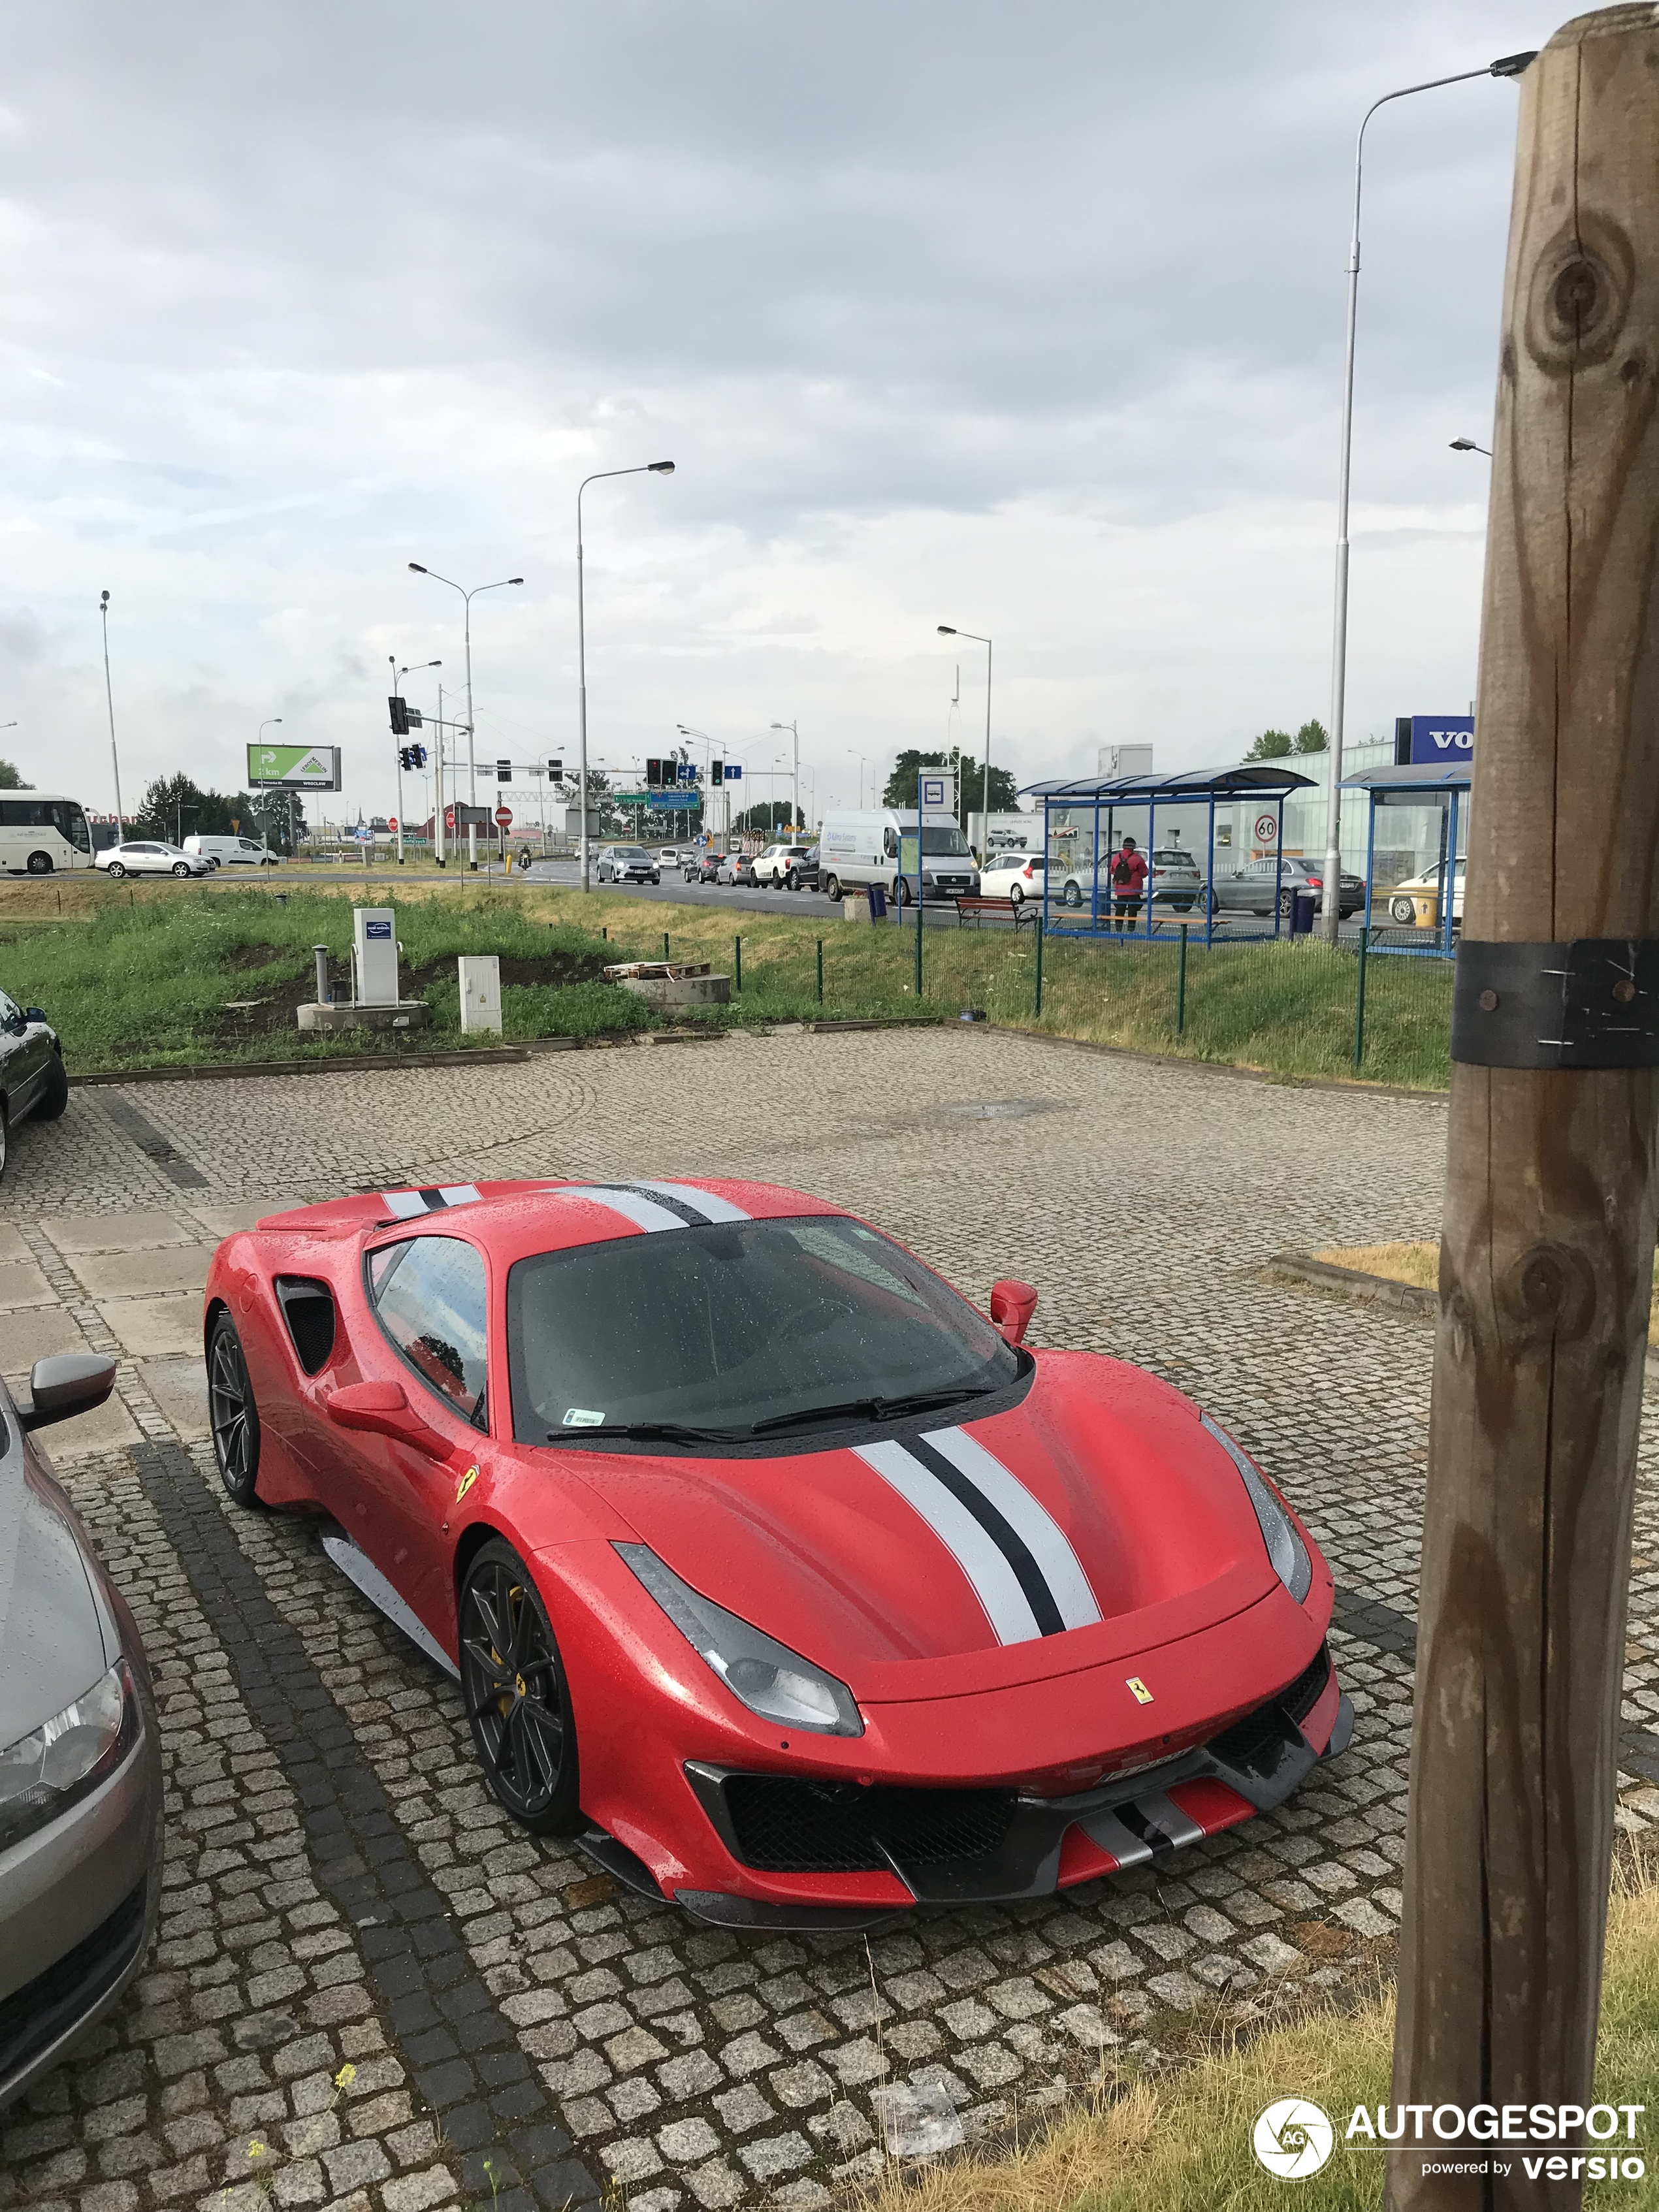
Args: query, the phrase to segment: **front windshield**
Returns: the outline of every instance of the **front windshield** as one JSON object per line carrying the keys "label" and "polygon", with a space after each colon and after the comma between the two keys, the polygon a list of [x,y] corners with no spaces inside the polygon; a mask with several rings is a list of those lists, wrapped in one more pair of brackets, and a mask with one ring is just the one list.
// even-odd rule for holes
{"label": "front windshield", "polygon": [[507,1327],[514,1437],[526,1444],[592,1443],[601,1430],[665,1423],[719,1430],[741,1442],[757,1423],[811,1430],[813,1408],[839,1408],[845,1426],[848,1404],[938,1395],[946,1419],[951,1397],[1006,1388],[1030,1367],[981,1316],[909,1255],[864,1225],[834,1216],[714,1225],[627,1237],[526,1258],[509,1272]]}
{"label": "front windshield", "polygon": [[967,855],[969,848],[960,830],[955,826],[924,826],[922,835],[922,849],[925,855]]}

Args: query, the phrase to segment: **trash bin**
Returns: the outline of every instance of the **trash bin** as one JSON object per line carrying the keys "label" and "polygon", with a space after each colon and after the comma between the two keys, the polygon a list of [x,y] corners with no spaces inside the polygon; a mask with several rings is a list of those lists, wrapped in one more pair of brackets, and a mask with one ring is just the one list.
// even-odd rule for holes
{"label": "trash bin", "polygon": [[878,883],[871,883],[867,890],[869,918],[872,923],[885,920],[887,913],[887,897],[884,886]]}
{"label": "trash bin", "polygon": [[1291,935],[1311,935],[1314,927],[1316,902],[1314,892],[1297,890],[1292,894]]}

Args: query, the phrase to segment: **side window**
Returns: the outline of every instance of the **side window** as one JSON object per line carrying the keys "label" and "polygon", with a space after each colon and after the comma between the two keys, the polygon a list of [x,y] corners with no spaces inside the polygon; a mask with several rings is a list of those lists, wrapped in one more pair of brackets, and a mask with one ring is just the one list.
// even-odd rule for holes
{"label": "side window", "polygon": [[896,857],[897,853],[897,841],[894,830],[890,826],[884,830],[884,849],[887,857],[891,858]]}
{"label": "side window", "polygon": [[0,1030],[20,1034],[26,1025],[22,1013],[16,1005],[3,992],[0,992]]}
{"label": "side window", "polygon": [[486,1426],[486,1280],[483,1258],[473,1246],[459,1239],[433,1234],[377,1249],[368,1257],[369,1294],[380,1324],[392,1343],[423,1382],[478,1428]]}

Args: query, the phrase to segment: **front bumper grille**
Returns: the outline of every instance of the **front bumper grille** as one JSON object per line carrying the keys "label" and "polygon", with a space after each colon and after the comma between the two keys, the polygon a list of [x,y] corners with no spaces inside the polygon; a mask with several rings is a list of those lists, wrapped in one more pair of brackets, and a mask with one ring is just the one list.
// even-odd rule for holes
{"label": "front bumper grille", "polygon": [[0,2088],[20,2075],[97,2008],[131,1964],[144,1940],[146,1886],[142,1881],[104,1922],[48,1969],[0,2002]]}
{"label": "front bumper grille", "polygon": [[925,1865],[995,1851],[1013,1820],[1016,1800],[1013,1791],[909,1789],[762,1776],[732,1775],[724,1783],[725,1802],[741,1862],[759,1870],[841,1872],[890,1870],[896,1863]]}
{"label": "front bumper grille", "polygon": [[1323,1694],[1332,1673],[1328,1650],[1325,1646],[1287,1687],[1211,1740],[1158,1765],[1067,1798],[1043,1799],[1000,1790],[869,1786],[814,1778],[740,1773],[690,1761],[686,1778],[732,1858],[756,1871],[777,1874],[896,1873],[919,1901],[954,1903],[1048,1894],[1056,1887],[1062,1841],[1073,1824],[1098,1829],[1098,1839],[1121,1862],[1195,1839],[1202,1832],[1164,1795],[1176,1784],[1202,1778],[1218,1779],[1258,1811],[1280,1804],[1317,1761],[1300,1725]]}

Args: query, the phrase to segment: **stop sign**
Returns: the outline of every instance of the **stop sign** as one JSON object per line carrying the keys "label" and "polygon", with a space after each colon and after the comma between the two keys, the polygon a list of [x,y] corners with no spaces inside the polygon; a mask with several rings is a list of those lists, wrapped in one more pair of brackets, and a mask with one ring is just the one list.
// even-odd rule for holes
{"label": "stop sign", "polygon": [[446,808],[444,817],[445,826],[447,830],[453,831],[455,825],[455,818],[453,806]]}
{"label": "stop sign", "polygon": [[504,830],[511,826],[514,818],[512,810],[503,804],[495,810],[494,818],[498,828]]}
{"label": "stop sign", "polygon": [[398,818],[394,816],[387,817],[387,827],[390,831],[395,832],[398,827]]}

